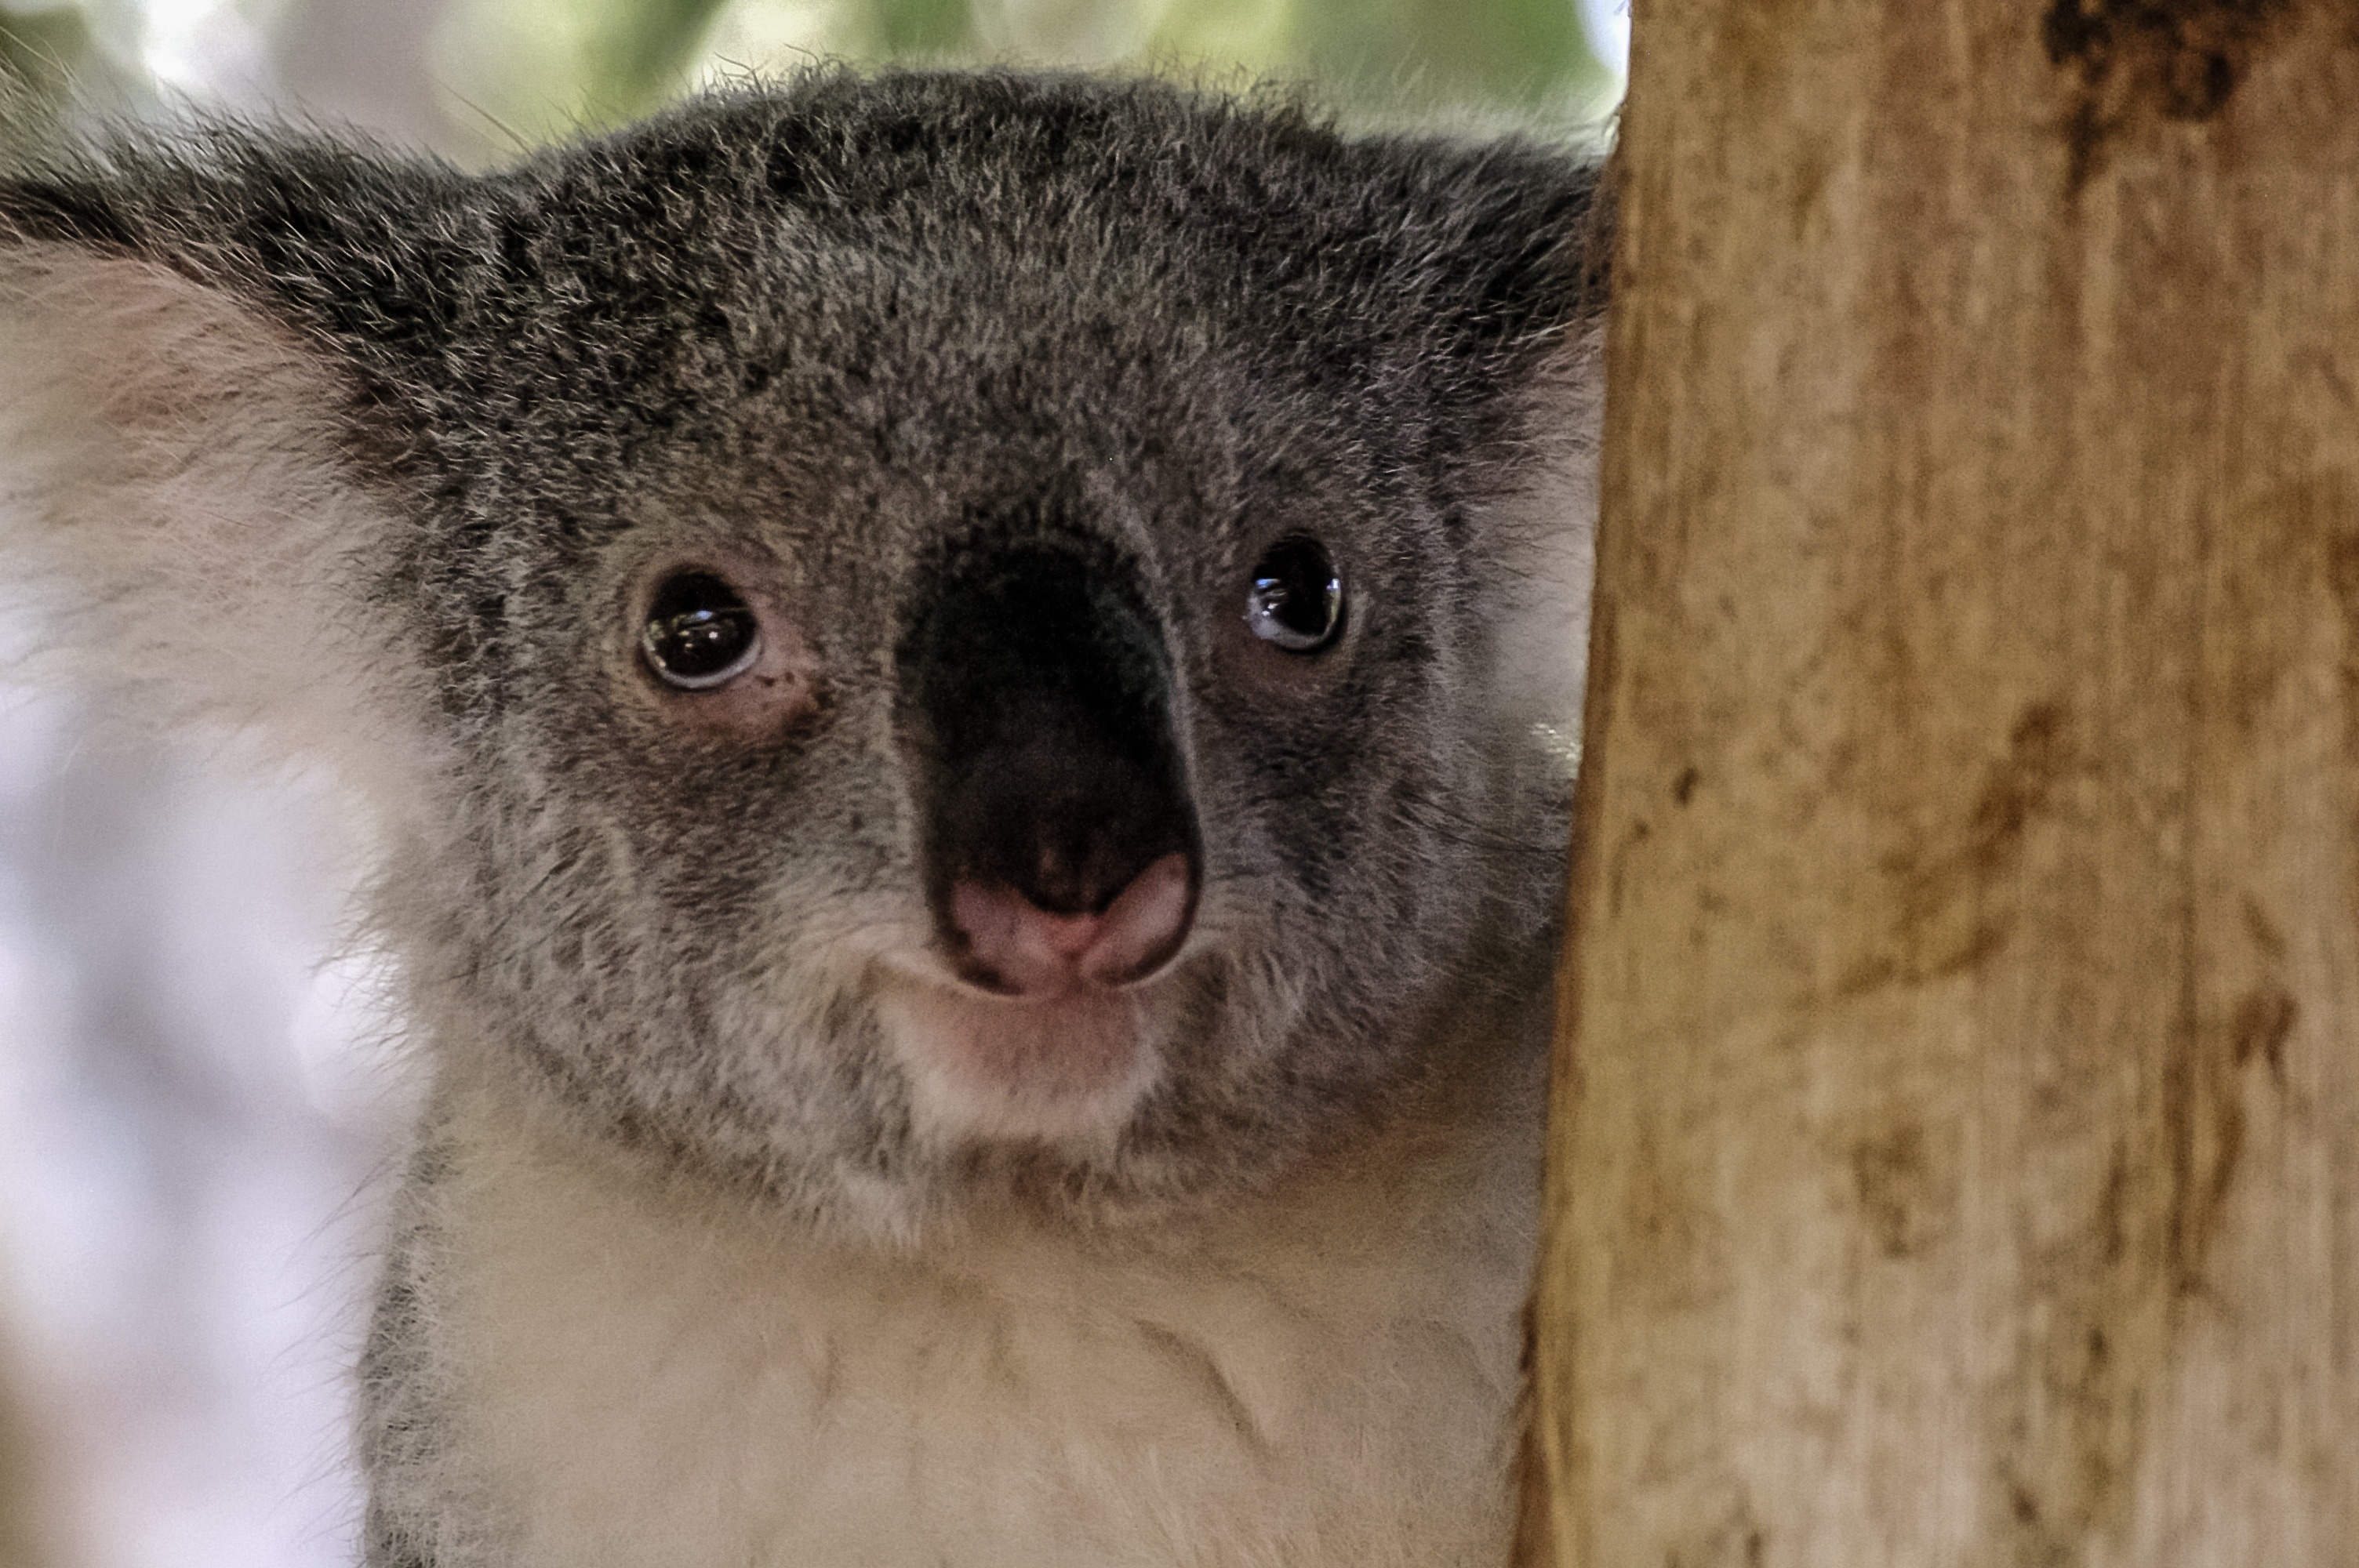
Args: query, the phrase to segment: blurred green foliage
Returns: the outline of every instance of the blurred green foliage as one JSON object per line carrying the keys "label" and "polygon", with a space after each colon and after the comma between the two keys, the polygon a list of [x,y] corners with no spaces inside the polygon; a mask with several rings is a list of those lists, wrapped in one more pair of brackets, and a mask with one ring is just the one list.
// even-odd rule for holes
{"label": "blurred green foliage", "polygon": [[1399,79],[1415,84],[1416,96],[1438,103],[1504,103],[1542,107],[1578,72],[1592,65],[1571,0],[1314,0],[1299,7],[1296,38],[1310,74],[1321,80],[1364,84]]}
{"label": "blurred green foliage", "polygon": [[1271,76],[1312,82],[1338,102],[1373,113],[1419,113],[1450,106],[1581,120],[1602,113],[1615,84],[1586,46],[1573,0],[457,0],[443,27],[442,74],[461,98],[527,140],[578,124],[601,124],[643,113],[697,78],[728,67],[758,70],[820,57],[871,62],[919,59],[1156,70],[1224,79]]}
{"label": "blurred green foliage", "polygon": [[[138,80],[140,27],[166,16],[185,31],[192,16],[246,29],[265,44],[325,7],[404,7],[427,21],[421,80],[434,84],[455,148],[473,140],[486,155],[640,114],[699,81],[820,59],[993,62],[1163,71],[1227,83],[1266,77],[1309,83],[1350,112],[1383,118],[1447,110],[1579,123],[1601,116],[1617,83],[1586,47],[1574,0],[0,0],[0,70],[45,87]],[[203,82],[173,84],[203,96]]]}
{"label": "blurred green foliage", "polygon": [[860,51],[885,59],[955,56],[973,49],[976,41],[973,10],[967,0],[874,0],[864,17],[858,18],[847,31],[867,47]]}
{"label": "blurred green foliage", "polygon": [[615,19],[598,34],[585,63],[592,90],[636,111],[651,105],[678,90],[687,67],[694,60],[723,0],[639,0],[633,5],[613,7]]}
{"label": "blurred green foliage", "polygon": [[85,59],[89,46],[89,30],[81,11],[71,7],[19,15],[0,5],[0,71],[45,92],[54,92],[74,75]]}

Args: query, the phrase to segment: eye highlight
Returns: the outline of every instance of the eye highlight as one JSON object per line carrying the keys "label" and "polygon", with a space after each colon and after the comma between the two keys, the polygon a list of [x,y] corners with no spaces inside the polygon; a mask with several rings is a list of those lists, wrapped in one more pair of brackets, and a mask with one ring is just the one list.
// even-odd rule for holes
{"label": "eye highlight", "polygon": [[1345,589],[1341,575],[1325,546],[1307,535],[1296,535],[1283,537],[1269,546],[1253,569],[1245,619],[1255,636],[1291,654],[1311,654],[1325,648],[1339,636],[1344,619]]}
{"label": "eye highlight", "polygon": [[650,602],[639,638],[641,654],[650,670],[666,684],[685,691],[709,691],[726,685],[753,666],[763,652],[759,620],[740,594],[721,578],[708,571],[685,571],[664,580]]}

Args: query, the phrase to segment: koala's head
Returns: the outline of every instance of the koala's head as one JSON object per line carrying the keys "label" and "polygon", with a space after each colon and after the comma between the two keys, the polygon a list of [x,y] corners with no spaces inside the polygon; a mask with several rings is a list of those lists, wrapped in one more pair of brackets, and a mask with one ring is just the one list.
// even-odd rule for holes
{"label": "koala's head", "polygon": [[49,642],[212,719],[255,722],[346,767],[388,823],[377,913],[445,1064],[530,1086],[600,1134],[819,1212],[902,1220],[985,1188],[1083,1203],[1226,1195],[1451,1067],[1473,1018],[1534,983],[1558,888],[1561,781],[1532,731],[1577,700],[1581,618],[1537,584],[1582,571],[1589,169],[1546,148],[1343,136],[1299,111],[1071,78],[821,73],[708,100],[482,178],[330,140],[216,128],[171,147],[132,141],[0,175],[1,568],[42,588]]}

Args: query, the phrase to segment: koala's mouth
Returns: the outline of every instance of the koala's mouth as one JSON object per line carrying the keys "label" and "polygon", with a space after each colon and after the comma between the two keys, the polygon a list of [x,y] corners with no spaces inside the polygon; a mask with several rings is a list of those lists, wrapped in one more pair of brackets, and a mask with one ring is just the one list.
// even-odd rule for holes
{"label": "koala's mouth", "polygon": [[961,880],[951,887],[946,904],[960,977],[993,993],[1049,1004],[1141,981],[1156,973],[1179,952],[1192,923],[1197,892],[1193,860],[1183,852],[1170,852],[1151,860],[1098,910],[1064,913],[1043,907],[1026,892],[1002,883]]}
{"label": "koala's mouth", "polygon": [[960,979],[897,974],[879,997],[879,1014],[893,1052],[908,1077],[919,1130],[932,1141],[951,1145],[1014,1141],[1046,1142],[1077,1153],[1108,1152],[1163,1071],[1167,1009],[1157,1005],[1157,984],[1104,982],[1086,972],[1093,959],[1112,963],[1125,936],[1103,930],[1078,957],[1049,947],[1040,932],[1023,936],[1027,951],[1009,963],[1038,966],[1028,978],[1039,982],[1020,992],[984,988]]}
{"label": "koala's mouth", "polygon": [[1200,878],[1196,857],[1176,850],[1154,858],[1097,907],[1061,911],[1006,883],[961,878],[943,902],[948,939],[887,966],[892,974],[880,998],[880,1017],[910,1086],[920,1128],[941,1142],[1045,1141],[1076,1152],[1108,1150],[1162,1072],[1169,1010],[1158,1000],[1195,925]]}

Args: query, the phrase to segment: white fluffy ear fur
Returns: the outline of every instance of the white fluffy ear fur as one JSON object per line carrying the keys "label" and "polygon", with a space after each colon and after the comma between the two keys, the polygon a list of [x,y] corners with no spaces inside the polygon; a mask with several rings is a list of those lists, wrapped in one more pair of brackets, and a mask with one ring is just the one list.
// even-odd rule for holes
{"label": "white fluffy ear fur", "polygon": [[0,673],[129,687],[142,708],[173,719],[258,731],[273,752],[327,762],[386,807],[419,797],[415,777],[424,756],[414,679],[397,673],[392,613],[373,604],[366,583],[395,538],[392,518],[348,472],[335,420],[348,395],[327,363],[291,331],[225,295],[155,265],[42,243],[0,249],[0,587],[30,601],[32,646]]}

